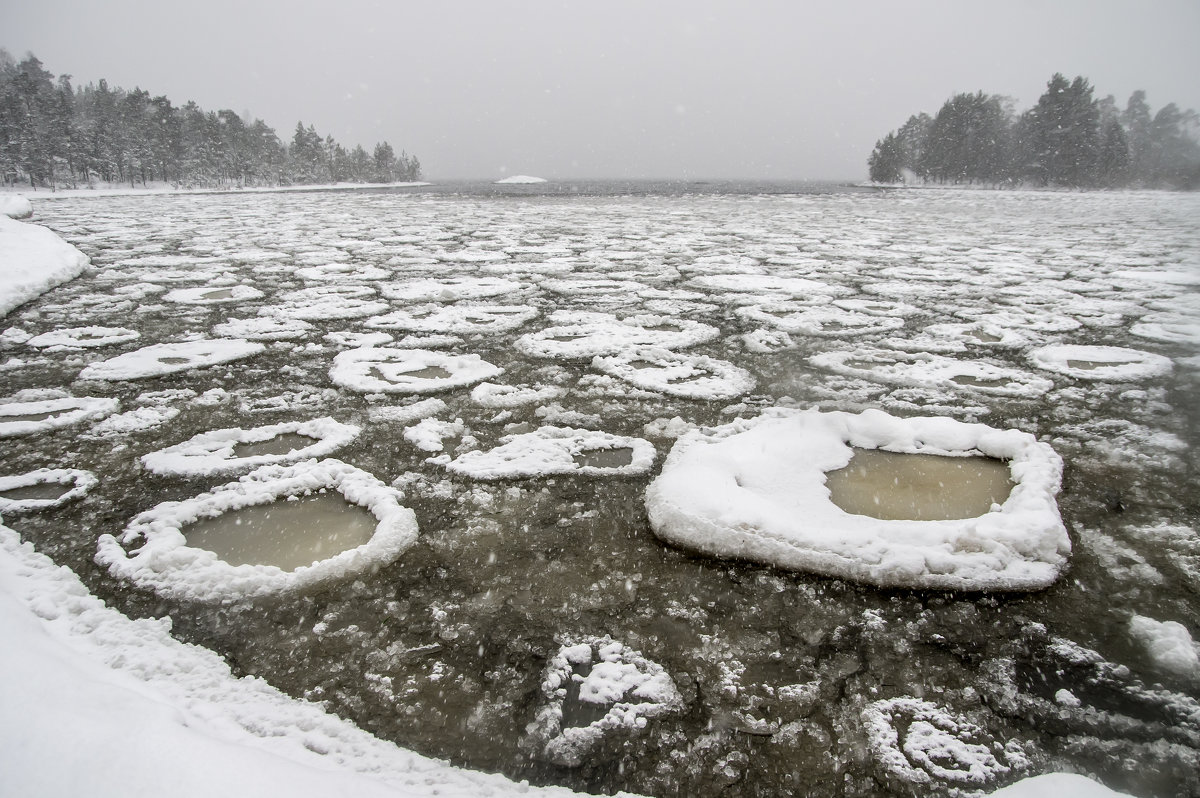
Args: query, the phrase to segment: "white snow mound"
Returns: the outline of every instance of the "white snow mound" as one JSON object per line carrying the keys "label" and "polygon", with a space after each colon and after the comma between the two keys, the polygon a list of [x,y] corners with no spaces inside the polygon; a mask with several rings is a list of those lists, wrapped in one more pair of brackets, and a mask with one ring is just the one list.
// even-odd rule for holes
{"label": "white snow mound", "polygon": [[[652,528],[663,540],[712,555],[750,560],[883,586],[973,590],[1033,590],[1051,585],[1065,565],[1072,548],[1054,499],[1060,487],[1062,462],[1056,452],[1027,433],[933,417],[901,419],[873,409],[860,413],[774,410],[756,419],[687,434],[675,444],[658,478],[647,488],[646,501]],[[853,455],[852,447],[953,456],[981,455],[1008,461],[1013,487],[1005,503],[976,518],[934,521],[884,520],[845,512],[831,501],[825,473],[847,466]]]}
{"label": "white snow mound", "polygon": [[89,263],[87,256],[46,228],[13,220],[5,213],[0,213],[0,317],[57,286],[80,275]]}

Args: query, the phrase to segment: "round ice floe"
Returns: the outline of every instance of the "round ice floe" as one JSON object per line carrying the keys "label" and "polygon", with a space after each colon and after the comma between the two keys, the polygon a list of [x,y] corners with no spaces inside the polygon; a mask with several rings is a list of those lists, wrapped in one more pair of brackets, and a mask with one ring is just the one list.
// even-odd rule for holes
{"label": "round ice floe", "polygon": [[257,341],[269,341],[288,340],[303,337],[312,329],[312,325],[300,319],[281,319],[267,316],[241,319],[231,319],[213,327],[212,332],[219,337],[240,338]]}
{"label": "round ice floe", "polygon": [[815,296],[827,299],[832,294],[843,294],[846,290],[839,286],[799,277],[747,274],[714,274],[694,277],[688,283],[713,293],[719,298],[724,298],[736,302],[744,301],[746,295],[756,295],[766,299],[801,299]]}
{"label": "round ice floe", "polygon": [[570,320],[569,323],[561,324],[522,336],[515,341],[517,349],[530,356],[545,358],[577,359],[616,354],[629,349],[651,347],[669,349],[684,348],[700,344],[719,336],[719,328],[698,322],[661,316],[641,315],[618,319],[614,316],[598,313],[554,313],[552,320]]}
{"label": "round ice floe", "polygon": [[1004,748],[990,740],[982,728],[927,701],[906,697],[877,701],[867,706],[862,715],[874,760],[889,776],[908,784],[927,785],[947,782],[982,786],[1028,766],[1028,760],[1016,744]]}
{"label": "round ice floe", "polygon": [[534,387],[507,385],[485,382],[474,387],[471,392],[471,399],[475,404],[492,409],[507,409],[554,400],[563,394],[563,389],[556,386],[546,386]]}
{"label": "round ice floe", "polygon": [[338,354],[330,371],[330,378],[336,384],[363,393],[431,393],[467,386],[499,375],[505,371],[474,354],[450,354],[421,349],[372,348],[352,349]]}
{"label": "round ice floe", "polygon": [[264,296],[263,292],[251,286],[236,284],[228,286],[205,286],[194,288],[175,289],[169,292],[164,296],[164,300],[183,304],[200,305],[211,305],[242,302],[258,299]]}
{"label": "round ice floe", "polygon": [[1009,349],[1021,347],[1026,343],[1026,338],[1015,330],[982,323],[970,323],[961,322],[928,325],[915,335],[898,337],[888,340],[885,344],[892,348],[911,352],[956,353],[967,351],[970,347],[977,347]]}
{"label": "round ice floe", "polygon": [[1169,358],[1139,350],[1110,346],[1068,345],[1050,345],[1033,350],[1030,354],[1031,361],[1039,368],[1079,379],[1105,381],[1131,381],[1151,378],[1170,373],[1173,363]]}
{"label": "round ice floe", "polygon": [[362,432],[359,427],[341,423],[329,417],[306,421],[294,421],[246,429],[238,428],[219,429],[201,433],[181,443],[145,455],[140,459],[144,467],[157,474],[190,476],[221,475],[244,471],[270,464],[282,465],[331,454],[354,440]]}
{"label": "round ice floe", "polygon": [[798,307],[788,304],[757,304],[739,308],[737,314],[743,318],[772,326],[785,332],[827,337],[837,337],[869,334],[894,330],[903,327],[905,323],[903,318],[869,314],[836,307]]}
{"label": "round ice floe", "polygon": [[812,356],[809,360],[812,364],[838,374],[907,387],[938,387],[977,392],[989,395],[1034,398],[1042,395],[1053,387],[1052,381],[1013,369],[975,361],[962,361],[928,353],[907,353],[885,350],[827,352]]}
{"label": "round ice floe", "polygon": [[548,664],[541,687],[546,703],[538,712],[530,727],[528,740],[543,758],[568,767],[577,767],[605,735],[622,729],[632,733],[644,728],[649,720],[683,708],[682,698],[672,679],[661,666],[609,637],[589,638],[562,646]]}
{"label": "round ice floe", "polygon": [[364,326],[381,329],[393,329],[429,333],[444,333],[464,335],[475,334],[496,334],[516,329],[538,315],[537,309],[527,306],[493,305],[453,306],[424,305],[398,310],[366,320]]}
{"label": "round ice floe", "polygon": [[[931,417],[900,419],[875,410],[854,414],[780,410],[713,430],[694,432],[677,441],[659,476],[647,489],[646,502],[653,531],[664,540],[713,555],[758,561],[782,567],[857,580],[881,586],[975,590],[1040,589],[1052,583],[1066,563],[1071,546],[1054,500],[1060,485],[1062,462],[1052,449],[1026,433]],[[983,456],[1007,461],[1013,487],[1004,503],[977,517],[934,521],[886,520],[846,512],[831,501],[826,474],[849,465],[853,447],[909,454],[923,453],[950,457]]]}
{"label": "round ice floe", "polygon": [[648,288],[644,283],[627,280],[619,280],[599,278],[563,278],[543,280],[538,286],[544,289],[565,296],[592,297],[627,297],[638,296]]}
{"label": "round ice floe", "polygon": [[450,471],[477,479],[498,479],[545,476],[574,473],[590,476],[635,475],[646,473],[653,463],[656,453],[653,445],[644,439],[614,435],[610,433],[562,427],[544,426],[533,432],[504,436],[497,447],[488,451],[469,451],[446,465]]}
{"label": "round ice floe", "polygon": [[640,349],[609,357],[597,357],[591,362],[594,368],[628,382],[640,388],[682,398],[716,400],[729,399],[748,392],[754,387],[755,379],[749,372],[728,362],[701,355],[683,355],[663,349]]}
{"label": "round ice floe", "polygon": [[44,432],[53,429],[74,425],[90,420],[104,418],[117,410],[119,403],[118,399],[94,397],[69,397],[42,400],[9,402],[0,404],[0,438],[14,437]]}
{"label": "round ice floe", "polygon": [[514,293],[525,287],[520,283],[496,277],[459,277],[455,278],[413,280],[409,282],[384,284],[380,286],[381,293],[388,299],[411,302],[426,302],[430,301],[451,302],[467,299],[478,299]]}
{"label": "round ice floe", "polygon": [[358,285],[329,285],[303,289],[289,293],[281,298],[280,304],[260,310],[260,315],[312,321],[359,318],[375,315],[388,309],[388,303],[377,298],[372,287]]}
{"label": "round ice floe", "polygon": [[31,346],[39,348],[59,346],[75,348],[89,348],[106,346],[136,340],[140,335],[137,331],[125,328],[113,327],[88,326],[54,330],[31,338],[26,343]]}
{"label": "round ice floe", "polygon": [[[219,602],[313,589],[329,582],[359,574],[391,563],[416,541],[418,529],[414,512],[400,504],[403,495],[366,472],[332,459],[320,461],[312,460],[290,466],[265,466],[233,482],[187,500],[165,502],[135,517],[119,539],[106,533],[98,539],[96,562],[107,567],[113,575],[169,596],[200,601]],[[366,509],[379,521],[370,539],[361,545],[288,572],[276,566],[246,563],[233,566],[212,552],[188,545],[183,529],[190,524],[241,509],[329,490],[339,492],[346,501]]]}
{"label": "round ice floe", "polygon": [[248,357],[263,352],[264,344],[238,339],[206,339],[186,342],[156,344],[97,363],[91,364],[80,373],[79,380],[120,380],[139,379],[170,374],[213,365],[221,364]]}
{"label": "round ice floe", "polygon": [[171,420],[180,413],[179,409],[167,406],[146,406],[109,416],[90,429],[85,438],[123,437],[159,427]]}
{"label": "round ice floe", "polygon": [[0,515],[28,512],[56,507],[83,497],[98,481],[91,472],[74,469],[55,469],[43,468],[24,474],[0,477]]}
{"label": "round ice floe", "polygon": [[306,281],[321,282],[332,280],[364,280],[371,281],[385,279],[391,276],[392,272],[369,264],[361,263],[354,264],[335,262],[304,267],[296,270],[296,275]]}
{"label": "round ice floe", "polygon": [[1182,344],[1200,347],[1200,323],[1181,314],[1160,313],[1162,314],[1149,314],[1132,326],[1130,332],[1138,337],[1161,342]]}

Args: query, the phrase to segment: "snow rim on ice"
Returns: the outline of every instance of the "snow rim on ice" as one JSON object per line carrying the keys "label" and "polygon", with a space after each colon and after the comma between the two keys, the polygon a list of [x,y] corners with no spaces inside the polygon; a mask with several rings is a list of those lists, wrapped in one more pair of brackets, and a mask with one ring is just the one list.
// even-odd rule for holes
{"label": "snow rim on ice", "polygon": [[[651,529],[664,541],[713,556],[736,558],[889,588],[922,588],[979,591],[1039,590],[1052,584],[1066,565],[1072,547],[1055,500],[1061,484],[1062,460],[1050,446],[1019,430],[1002,430],[941,417],[898,418],[874,409],[859,414],[773,409],[754,419],[690,433],[676,442],[659,475],[645,491]],[[1003,505],[975,518],[935,521],[885,520],[847,513],[831,502],[825,473],[846,466],[854,455],[851,447],[948,456],[985,456],[1008,461],[1012,488]]]}
{"label": "snow rim on ice", "polygon": [[[89,420],[97,420],[109,416],[119,408],[119,399],[103,397],[65,397],[44,400],[11,402],[0,405],[0,439],[11,437],[35,434],[82,423]],[[39,421],[23,420],[6,421],[4,417],[17,417],[40,414],[53,414]]]}
{"label": "snow rim on ice", "polygon": [[38,485],[61,485],[68,488],[57,497],[50,498],[11,499],[0,496],[0,515],[7,513],[16,514],[54,508],[81,498],[97,484],[98,480],[90,471],[75,469],[60,469],[43,468],[18,475],[0,476],[0,492]]}
{"label": "snow rim on ice", "polygon": [[[504,370],[474,354],[451,354],[421,349],[402,349],[378,347],[366,347],[346,351],[336,355],[329,372],[330,378],[337,385],[362,393],[393,393],[414,394],[435,393],[469,386],[502,374]],[[449,371],[449,377],[410,377],[405,374],[431,367]],[[373,376],[369,373],[373,367],[389,379]]]}
{"label": "snow rim on ice", "polygon": [[[329,416],[307,421],[293,421],[251,428],[226,428],[199,433],[186,441],[142,456],[142,465],[148,470],[161,475],[178,476],[201,476],[229,474],[270,464],[281,465],[327,456],[355,440],[361,432],[361,427],[340,423]],[[312,444],[285,454],[269,454],[234,457],[236,444],[265,442],[283,434],[291,433],[314,438]]]}
{"label": "snow rim on ice", "polygon": [[[621,436],[606,432],[566,427],[544,426],[535,431],[503,436],[498,447],[485,451],[470,451],[447,463],[447,470],[471,478],[487,480],[539,477],[566,474],[577,474],[585,476],[640,475],[648,472],[656,457],[656,450],[650,442],[640,438]],[[573,458],[588,451],[620,449],[632,449],[631,462],[626,465],[608,467],[580,465]]]}
{"label": "snow rim on ice", "polygon": [[[730,399],[748,392],[755,386],[755,378],[747,371],[729,362],[702,355],[681,355],[666,349],[650,348],[632,350],[617,356],[593,358],[592,367],[604,373],[625,381],[636,387],[681,398],[715,400]],[[635,365],[640,361],[645,362],[644,366]]]}
{"label": "snow rim on ice", "polygon": [[[80,380],[116,381],[157,377],[209,366],[222,364],[252,356],[266,350],[263,344],[240,339],[204,339],[193,341],[155,344],[87,366],[79,375]],[[182,360],[182,363],[166,363],[163,359]]]}
{"label": "snow rim on ice", "polygon": [[[209,603],[228,602],[305,591],[387,565],[404,553],[417,540],[418,526],[414,512],[400,503],[405,496],[366,472],[335,459],[311,460],[289,466],[266,465],[234,482],[186,500],[164,502],[134,517],[119,539],[109,534],[99,536],[95,561],[116,576],[168,596]],[[306,495],[334,489],[349,502],[367,509],[379,521],[371,538],[362,545],[291,571],[264,564],[231,565],[210,551],[189,546],[181,529],[190,523],[243,508]],[[124,546],[140,542],[141,546],[128,553]]]}

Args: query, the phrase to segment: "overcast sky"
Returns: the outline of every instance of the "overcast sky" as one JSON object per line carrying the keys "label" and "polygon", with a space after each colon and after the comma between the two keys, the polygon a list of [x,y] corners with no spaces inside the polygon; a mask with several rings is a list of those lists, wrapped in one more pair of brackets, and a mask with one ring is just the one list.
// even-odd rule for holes
{"label": "overcast sky", "polygon": [[480,0],[425,2],[204,0],[0,0],[0,45],[18,59],[31,50],[53,74],[70,73],[78,85],[106,78],[112,85],[164,94],[178,105],[192,99],[208,110],[228,108],[263,119],[287,140],[299,119],[348,146],[386,141],[421,158],[427,179],[488,178],[520,173],[549,177],[857,179],[866,176],[866,158],[876,140],[917,111],[934,112],[954,92],[979,90],[1010,96],[1022,110],[1033,104],[1054,72],[1088,77],[1099,95],[1114,94],[1122,106],[1132,90],[1144,87],[1154,110],[1168,102],[1200,110],[1200,1],[994,0],[987,2],[845,2],[664,0],[575,2]]}

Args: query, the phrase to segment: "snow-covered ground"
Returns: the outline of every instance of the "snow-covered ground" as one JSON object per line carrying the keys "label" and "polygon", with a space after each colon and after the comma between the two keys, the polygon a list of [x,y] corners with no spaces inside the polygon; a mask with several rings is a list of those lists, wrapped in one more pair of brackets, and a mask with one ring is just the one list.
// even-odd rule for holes
{"label": "snow-covered ground", "polygon": [[[1194,391],[1200,372],[1200,197],[1153,193],[991,193],[949,191],[746,196],[504,198],[331,192],[37,200],[35,217],[89,255],[93,266],[72,282],[24,287],[0,331],[1,412],[4,578],[6,645],[6,747],[0,793],[69,793],[116,770],[137,770],[136,795],[181,772],[208,795],[244,777],[294,793],[507,794],[521,786],[415,757],[392,742],[484,770],[583,790],[670,794],[950,795],[992,790],[1040,772],[1074,770],[1140,796],[1200,792],[1200,674],[1196,673],[1200,560]],[[185,541],[194,520],[325,492],[339,494],[399,531],[291,572],[227,563]],[[966,519],[894,521],[837,509],[821,483],[862,450],[1003,462],[1011,491]],[[89,736],[142,741],[62,768],[44,764]],[[1023,781],[1010,795],[1104,788],[1060,776]],[[809,554],[778,556],[799,534],[844,559],[829,569]],[[1037,577],[993,581],[994,567]],[[719,532],[719,547],[694,537],[705,527]],[[879,584],[974,590],[882,590]]]}

